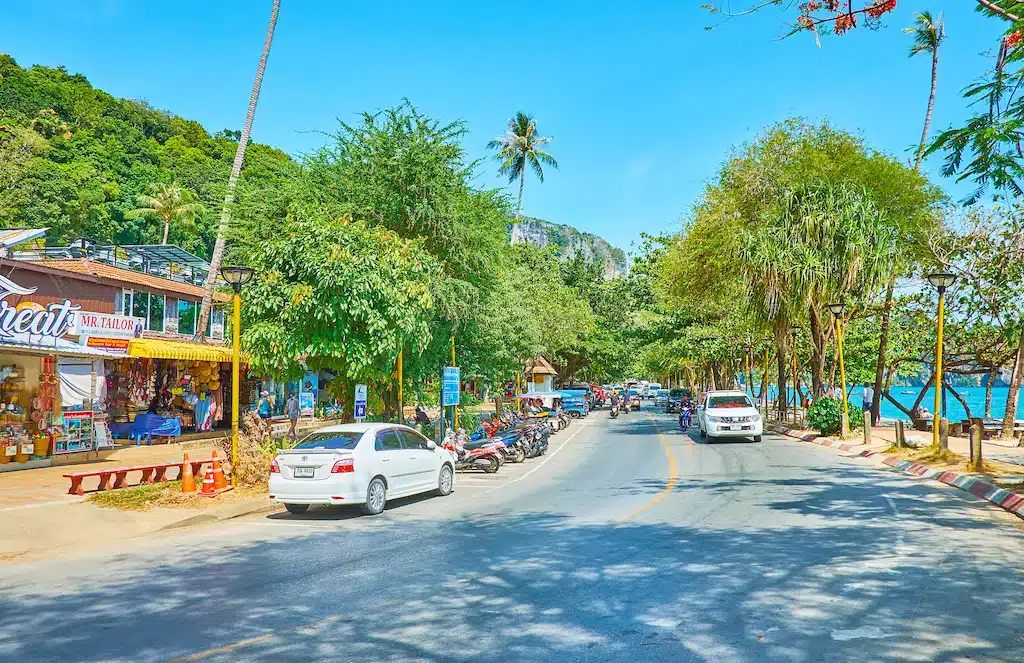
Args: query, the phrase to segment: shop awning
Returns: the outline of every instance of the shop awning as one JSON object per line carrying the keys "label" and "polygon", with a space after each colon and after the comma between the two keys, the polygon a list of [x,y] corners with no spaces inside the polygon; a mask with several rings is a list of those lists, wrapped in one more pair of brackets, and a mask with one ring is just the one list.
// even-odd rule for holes
{"label": "shop awning", "polygon": [[0,352],[11,352],[38,355],[56,355],[68,357],[113,359],[121,356],[104,350],[77,344],[62,338],[17,335],[0,340]]}
{"label": "shop awning", "polygon": [[129,344],[128,355],[136,357],[156,359],[173,359],[224,362],[232,362],[232,349],[225,347],[205,344],[155,339],[132,339]]}

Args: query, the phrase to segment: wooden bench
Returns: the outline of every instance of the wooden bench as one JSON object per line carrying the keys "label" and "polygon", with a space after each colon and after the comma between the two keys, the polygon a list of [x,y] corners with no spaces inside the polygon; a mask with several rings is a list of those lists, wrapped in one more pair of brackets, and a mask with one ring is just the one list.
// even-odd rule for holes
{"label": "wooden bench", "polygon": [[[68,494],[81,496],[86,492],[82,485],[84,479],[91,477],[98,477],[98,484],[95,491],[101,491],[125,487],[128,473],[137,471],[141,473],[141,478],[138,484],[133,485],[151,484],[180,478],[183,470],[183,461],[169,462],[72,473],[62,475],[70,480]],[[212,462],[213,458],[189,460],[193,475],[200,478],[203,465]],[[175,477],[167,477],[167,471],[172,468],[177,468],[178,472]],[[113,477],[113,483],[109,480]]]}

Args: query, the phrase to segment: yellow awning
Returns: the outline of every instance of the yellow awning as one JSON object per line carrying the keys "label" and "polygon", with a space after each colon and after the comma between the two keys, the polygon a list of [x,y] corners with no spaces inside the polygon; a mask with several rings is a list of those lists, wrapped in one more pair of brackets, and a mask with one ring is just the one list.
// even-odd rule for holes
{"label": "yellow awning", "polygon": [[128,355],[136,357],[149,358],[228,362],[232,362],[232,352],[230,348],[205,344],[155,339],[132,339],[129,344]]}

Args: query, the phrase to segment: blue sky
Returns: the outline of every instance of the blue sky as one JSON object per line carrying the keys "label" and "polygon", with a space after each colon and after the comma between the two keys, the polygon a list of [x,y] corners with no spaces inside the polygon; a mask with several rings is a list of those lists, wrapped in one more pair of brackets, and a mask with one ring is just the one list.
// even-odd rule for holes
{"label": "blue sky", "polygon": [[[624,3],[523,1],[516,3],[308,0],[284,0],[254,128],[254,138],[296,155],[318,147],[339,118],[352,121],[359,112],[393,105],[406,98],[434,118],[467,122],[466,149],[472,158],[487,157],[486,144],[518,109],[536,114],[541,133],[556,137],[551,149],[562,168],[548,173],[545,183],[527,180],[523,213],[591,231],[628,250],[641,234],[675,229],[732,147],[750,139],[764,127],[792,115],[822,120],[863,135],[871,146],[907,158],[920,133],[927,96],[930,64],[926,57],[907,58],[910,39],[900,31],[919,10],[945,11],[948,37],[942,53],[934,130],[941,130],[968,113],[958,91],[985,71],[1003,25],[973,12],[970,2],[936,3],[901,1],[880,32],[857,30],[841,38],[826,39],[819,50],[808,36],[778,41],[786,26],[770,11],[705,30],[715,20],[693,0]],[[64,65],[117,96],[141,99],[215,129],[241,127],[271,2],[265,0],[28,0],[7,4],[0,27],[0,48],[22,64]],[[480,169],[479,186],[505,186],[489,161]],[[955,196],[968,189],[940,181]],[[938,178],[937,158],[927,168]]]}

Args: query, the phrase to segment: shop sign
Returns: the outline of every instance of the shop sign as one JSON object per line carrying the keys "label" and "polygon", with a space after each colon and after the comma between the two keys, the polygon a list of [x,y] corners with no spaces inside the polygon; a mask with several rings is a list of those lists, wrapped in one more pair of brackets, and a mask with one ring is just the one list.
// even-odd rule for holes
{"label": "shop sign", "polygon": [[51,304],[45,307],[35,302],[23,302],[13,307],[5,300],[9,295],[25,296],[33,294],[37,287],[25,288],[0,275],[0,337],[7,338],[22,334],[38,335],[59,338],[67,334],[74,323],[75,312],[81,310],[80,306],[72,304],[67,298],[61,304]]}
{"label": "shop sign", "polygon": [[55,453],[66,453],[93,450],[93,413],[89,411],[73,411],[64,413],[63,439],[57,441],[55,447]]}
{"label": "shop sign", "polygon": [[70,329],[69,334],[88,337],[98,337],[106,339],[128,339],[141,337],[145,324],[145,319],[141,317],[81,311],[74,315],[74,322]]}
{"label": "shop sign", "polygon": [[127,354],[130,342],[130,338],[111,338],[89,337],[85,341],[85,346],[105,350],[112,353],[121,354]]}

